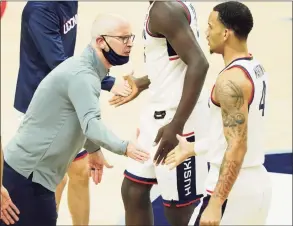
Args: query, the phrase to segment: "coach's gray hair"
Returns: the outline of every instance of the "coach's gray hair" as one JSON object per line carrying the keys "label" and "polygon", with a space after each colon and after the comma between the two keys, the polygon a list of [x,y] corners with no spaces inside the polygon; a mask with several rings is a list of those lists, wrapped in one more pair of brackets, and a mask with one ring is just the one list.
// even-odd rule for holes
{"label": "coach's gray hair", "polygon": [[118,15],[114,14],[99,14],[94,21],[92,25],[91,34],[91,43],[94,44],[97,38],[102,35],[109,35],[113,34],[114,35],[116,30],[118,29],[121,24],[128,23],[128,21],[124,18]]}

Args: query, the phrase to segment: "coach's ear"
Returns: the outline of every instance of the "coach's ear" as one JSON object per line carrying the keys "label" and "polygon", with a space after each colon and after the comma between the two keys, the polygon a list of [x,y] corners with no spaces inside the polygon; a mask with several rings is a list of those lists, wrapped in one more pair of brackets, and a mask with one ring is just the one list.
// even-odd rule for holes
{"label": "coach's ear", "polygon": [[96,38],[96,44],[99,49],[105,49],[106,47],[105,39],[101,36],[100,36]]}

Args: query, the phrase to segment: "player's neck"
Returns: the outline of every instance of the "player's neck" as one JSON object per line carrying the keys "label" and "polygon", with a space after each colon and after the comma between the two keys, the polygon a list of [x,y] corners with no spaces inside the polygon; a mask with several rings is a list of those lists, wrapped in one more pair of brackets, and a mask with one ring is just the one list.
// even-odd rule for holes
{"label": "player's neck", "polygon": [[232,61],[239,58],[248,57],[249,55],[247,45],[246,43],[240,43],[242,44],[237,43],[239,44],[231,46],[230,45],[225,47],[223,55],[223,59],[224,59],[225,66],[229,65]]}

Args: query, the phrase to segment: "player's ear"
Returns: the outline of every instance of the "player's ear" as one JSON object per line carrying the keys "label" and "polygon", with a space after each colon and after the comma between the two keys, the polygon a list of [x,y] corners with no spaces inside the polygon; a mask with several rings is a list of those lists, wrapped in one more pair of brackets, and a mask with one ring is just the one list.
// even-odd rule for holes
{"label": "player's ear", "polygon": [[228,38],[230,34],[230,30],[228,29],[224,29],[224,40],[225,42]]}

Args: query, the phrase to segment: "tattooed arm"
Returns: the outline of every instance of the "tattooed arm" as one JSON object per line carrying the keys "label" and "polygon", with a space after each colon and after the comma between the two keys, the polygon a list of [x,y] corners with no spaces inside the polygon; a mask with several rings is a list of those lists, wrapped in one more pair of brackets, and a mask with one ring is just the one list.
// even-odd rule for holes
{"label": "tattooed arm", "polygon": [[227,198],[236,180],[243,162],[247,149],[247,134],[248,112],[248,101],[251,94],[252,86],[242,70],[238,68],[233,68],[226,71],[221,76],[216,83],[215,92],[215,96],[221,107],[224,134],[228,145],[221,165],[220,172],[217,184],[211,199],[212,202],[222,205]]}

